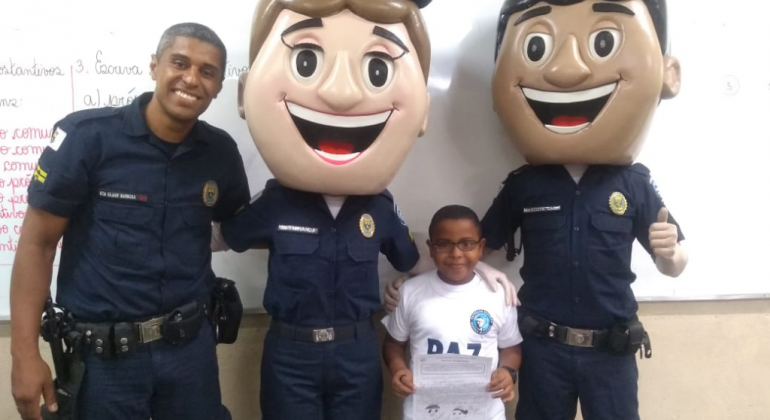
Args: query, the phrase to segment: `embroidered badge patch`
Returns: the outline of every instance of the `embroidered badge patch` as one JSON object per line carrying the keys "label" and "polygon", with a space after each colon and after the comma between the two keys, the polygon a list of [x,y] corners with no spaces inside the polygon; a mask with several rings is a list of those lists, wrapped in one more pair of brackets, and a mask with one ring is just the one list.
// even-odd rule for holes
{"label": "embroidered badge patch", "polygon": [[626,212],[627,208],[627,201],[625,197],[621,192],[615,192],[610,195],[609,201],[609,207],[612,212],[617,215],[622,215]]}
{"label": "embroidered badge patch", "polygon": [[59,147],[65,138],[67,134],[61,128],[57,128],[52,135],[48,145],[50,147],[57,152]]}
{"label": "embroidered badge patch", "polygon": [[41,168],[39,164],[38,164],[33,174],[33,181],[36,181],[41,183],[45,183],[47,176],[47,172],[46,172]]}
{"label": "embroidered badge patch", "polygon": [[361,216],[359,223],[359,227],[361,232],[363,236],[367,238],[371,238],[374,234],[375,230],[375,224],[373,219],[371,215],[366,213]]}
{"label": "embroidered badge patch", "polygon": [[491,315],[487,311],[483,310],[475,310],[471,316],[470,321],[471,327],[473,331],[481,335],[488,333],[491,329],[493,322]]}
{"label": "embroidered badge patch", "polygon": [[403,226],[407,226],[407,224],[403,217],[400,209],[397,204],[394,203],[394,210],[398,217],[400,221]]}
{"label": "embroidered badge patch", "polygon": [[219,193],[218,186],[216,182],[210,179],[205,185],[203,189],[203,200],[206,205],[210,207],[214,206],[217,202]]}

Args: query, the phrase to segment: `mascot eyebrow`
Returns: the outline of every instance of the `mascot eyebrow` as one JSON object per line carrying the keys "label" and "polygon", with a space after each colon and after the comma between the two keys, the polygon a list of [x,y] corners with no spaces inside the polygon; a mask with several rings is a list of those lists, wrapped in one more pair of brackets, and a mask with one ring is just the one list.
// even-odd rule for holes
{"label": "mascot eyebrow", "polygon": [[[283,44],[290,48],[296,47],[288,45],[283,38],[287,35],[301,30],[313,28],[323,28],[324,26],[321,18],[309,18],[293,24],[283,31],[280,36]],[[373,29],[373,34],[392,42],[402,49],[405,52],[394,59],[400,58],[405,54],[410,52],[409,48],[406,45],[398,36],[389,30],[379,26],[375,25]]]}

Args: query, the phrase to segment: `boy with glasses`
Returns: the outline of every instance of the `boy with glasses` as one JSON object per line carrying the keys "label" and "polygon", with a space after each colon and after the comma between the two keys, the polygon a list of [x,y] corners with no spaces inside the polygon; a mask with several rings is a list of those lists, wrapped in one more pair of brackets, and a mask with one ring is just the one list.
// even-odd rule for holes
{"label": "boy with glasses", "polygon": [[506,305],[504,291],[491,291],[474,270],[484,251],[485,241],[481,236],[480,221],[474,211],[464,206],[452,205],[441,208],[433,217],[429,229],[428,247],[437,270],[427,272],[404,283],[400,291],[400,301],[395,311],[382,320],[389,332],[383,347],[383,356],[391,373],[394,392],[404,399],[404,420],[412,419],[413,402],[411,395],[415,390],[412,372],[406,362],[405,350],[408,342],[411,355],[452,353],[493,358],[493,365],[498,367],[492,374],[488,389],[496,400],[488,406],[487,419],[500,420],[505,418],[504,402],[512,401],[515,395],[515,384],[521,360],[520,343],[522,339],[518,329],[516,307]]}

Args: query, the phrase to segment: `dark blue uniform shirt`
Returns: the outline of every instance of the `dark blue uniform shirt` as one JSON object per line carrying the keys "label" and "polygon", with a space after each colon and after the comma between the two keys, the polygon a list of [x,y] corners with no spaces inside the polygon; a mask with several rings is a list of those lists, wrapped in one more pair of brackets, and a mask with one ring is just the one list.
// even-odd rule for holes
{"label": "dark blue uniform shirt", "polygon": [[[520,228],[525,260],[520,272],[524,283],[519,293],[523,307],[558,324],[579,328],[607,328],[617,321],[635,316],[638,306],[630,285],[636,278],[630,267],[633,241],[637,239],[650,254],[649,226],[657,220],[658,212],[664,205],[646,167],[640,164],[629,166],[590,166],[577,185],[564,167],[559,165],[525,166],[511,173],[482,221],[483,234],[490,248],[497,249],[509,242],[510,237]],[[677,224],[673,217],[669,215],[669,223]],[[679,241],[685,239],[679,230]]]}
{"label": "dark blue uniform shirt", "polygon": [[57,301],[80,319],[95,322],[144,319],[169,312],[180,305],[208,296],[214,285],[214,275],[211,268],[211,222],[227,219],[250,198],[247,179],[236,143],[228,134],[201,121],[197,122],[188,137],[176,148],[152,135],[144,119],[143,109],[153,95],[148,91],[126,107],[86,110],[73,113],[56,124],[55,138],[39,159],[39,166],[28,189],[29,205],[71,220],[64,234],[58,278]]}
{"label": "dark blue uniform shirt", "polygon": [[370,318],[381,306],[378,271],[378,256],[381,251],[397,270],[404,272],[414,267],[420,256],[406,224],[402,221],[392,197],[387,191],[375,196],[348,196],[335,219],[333,218],[322,195],[290,189],[271,179],[259,197],[232,219],[222,224],[222,234],[229,247],[238,252],[242,252],[257,244],[269,245],[268,279],[264,299],[264,305],[268,313],[277,319],[290,324],[309,327],[327,327],[345,325]]}

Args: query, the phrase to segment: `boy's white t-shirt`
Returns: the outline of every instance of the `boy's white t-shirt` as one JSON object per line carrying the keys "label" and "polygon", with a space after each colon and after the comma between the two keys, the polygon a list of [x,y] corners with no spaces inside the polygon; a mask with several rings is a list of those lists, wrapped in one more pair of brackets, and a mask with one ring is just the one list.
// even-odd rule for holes
{"label": "boy's white t-shirt", "polygon": [[[410,353],[414,355],[453,353],[493,358],[493,369],[498,366],[498,349],[518,345],[522,340],[517,323],[517,311],[515,307],[506,305],[504,292],[501,286],[496,293],[477,275],[467,284],[456,286],[447,284],[439,278],[435,269],[405,282],[400,289],[400,300],[397,309],[382,320],[392,338],[401,341],[409,341]],[[497,397],[489,407],[486,419],[505,420],[504,403]],[[412,395],[404,401],[404,420],[412,420]]]}

